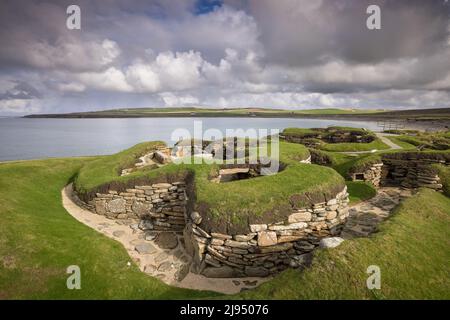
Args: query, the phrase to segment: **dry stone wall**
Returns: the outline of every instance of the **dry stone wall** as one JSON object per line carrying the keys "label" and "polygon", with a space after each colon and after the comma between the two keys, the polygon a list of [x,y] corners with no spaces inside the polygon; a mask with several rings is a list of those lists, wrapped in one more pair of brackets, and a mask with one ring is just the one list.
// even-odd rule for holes
{"label": "dry stone wall", "polygon": [[442,190],[443,186],[437,173],[431,166],[431,164],[439,163],[440,164],[448,165],[445,160],[425,159],[402,159],[383,157],[380,163],[373,164],[368,168],[359,172],[354,172],[350,174],[352,180],[356,181],[361,180],[370,182],[376,187],[382,186],[398,185],[407,188],[411,188],[424,187],[433,189],[438,191]]}
{"label": "dry stone wall", "polygon": [[112,219],[140,219],[145,220],[145,229],[164,230],[175,230],[182,231],[185,225],[185,215],[187,199],[186,192],[186,186],[184,181],[169,183],[159,183],[150,185],[136,186],[121,192],[111,190],[106,193],[97,193],[95,197],[86,205],[88,209],[95,213],[106,216]]}
{"label": "dry stone wall", "polygon": [[399,185],[403,187],[409,188],[424,187],[433,189],[438,191],[442,190],[443,186],[437,173],[429,164],[436,163],[436,161],[429,160],[419,160],[415,161],[411,160],[385,159],[383,161],[385,164],[382,174],[382,180],[384,185]]}
{"label": "dry stone wall", "polygon": [[351,179],[354,181],[362,180],[363,181],[371,182],[375,187],[379,187],[381,182],[382,175],[382,171],[383,163],[376,163],[371,165],[368,169],[363,170],[362,172],[356,172],[351,174]]}

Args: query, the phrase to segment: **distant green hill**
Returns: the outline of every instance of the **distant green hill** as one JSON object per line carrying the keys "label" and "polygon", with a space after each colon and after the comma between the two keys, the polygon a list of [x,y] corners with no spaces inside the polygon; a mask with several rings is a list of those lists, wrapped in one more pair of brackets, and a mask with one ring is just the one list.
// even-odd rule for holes
{"label": "distant green hill", "polygon": [[375,120],[392,119],[440,120],[450,120],[450,108],[434,109],[400,110],[375,110],[327,108],[323,109],[319,108],[314,109],[294,110],[263,108],[222,108],[174,107],[172,108],[128,108],[86,112],[81,112],[61,114],[36,114],[24,116],[27,118],[116,118],[139,117],[250,117],[311,118],[331,118],[350,119],[354,118]]}

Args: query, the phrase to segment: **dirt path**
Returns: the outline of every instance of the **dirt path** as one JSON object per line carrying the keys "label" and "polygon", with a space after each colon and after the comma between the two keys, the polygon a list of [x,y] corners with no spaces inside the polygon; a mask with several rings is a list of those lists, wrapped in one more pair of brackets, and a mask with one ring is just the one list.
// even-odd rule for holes
{"label": "dirt path", "polygon": [[382,133],[380,132],[376,132],[377,137],[381,139],[383,143],[384,143],[390,147],[390,149],[402,149],[402,147],[396,144],[387,137],[392,136],[394,137],[398,135],[392,134]]}
{"label": "dirt path", "polygon": [[77,199],[73,199],[72,185],[68,185],[62,191],[62,200],[64,208],[78,221],[119,242],[124,246],[132,260],[137,264],[141,271],[157,278],[170,285],[183,288],[214,291],[227,294],[232,294],[255,287],[272,278],[257,278],[253,277],[243,278],[208,278],[201,275],[195,274],[190,271],[191,259],[184,249],[184,240],[181,234],[173,232],[145,232],[139,229],[139,221],[112,220],[84,209],[77,205]]}

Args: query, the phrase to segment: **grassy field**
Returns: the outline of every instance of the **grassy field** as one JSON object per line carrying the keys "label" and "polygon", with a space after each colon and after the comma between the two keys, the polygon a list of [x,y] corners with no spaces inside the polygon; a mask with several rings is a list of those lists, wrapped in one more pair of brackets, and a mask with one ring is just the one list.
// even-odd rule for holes
{"label": "grassy field", "polygon": [[[439,193],[423,189],[419,194],[403,202],[395,211],[394,216],[381,225],[380,232],[371,237],[347,241],[337,248],[317,251],[311,268],[302,273],[295,270],[288,270],[273,280],[251,291],[247,291],[232,298],[255,299],[450,299],[450,250],[448,250],[450,243],[449,235],[450,225],[450,199]],[[366,268],[371,265],[378,265],[381,271],[381,290],[368,290],[366,286]]]}
{"label": "grassy field", "polygon": [[202,117],[245,117],[249,116],[272,117],[312,116],[322,116],[369,115],[384,111],[382,110],[353,109],[323,108],[295,110],[262,108],[211,108],[189,107],[176,107],[166,108],[131,108],[115,109],[87,112],[72,113],[66,114],[58,114],[30,115],[26,117],[51,117],[74,118],[92,118],[115,117],[169,117],[173,116],[180,117],[187,117],[191,116]]}

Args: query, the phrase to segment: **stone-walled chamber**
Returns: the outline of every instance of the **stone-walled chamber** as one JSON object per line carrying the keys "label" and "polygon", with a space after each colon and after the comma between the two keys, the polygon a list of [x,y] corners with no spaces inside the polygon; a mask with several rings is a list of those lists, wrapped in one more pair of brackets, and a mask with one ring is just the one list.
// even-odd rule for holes
{"label": "stone-walled chamber", "polygon": [[250,232],[243,234],[228,234],[208,232],[201,228],[202,217],[191,208],[186,190],[186,180],[169,183],[160,183],[149,185],[137,185],[122,192],[111,190],[104,193],[98,193],[89,201],[83,204],[88,210],[112,219],[130,219],[139,220],[141,230],[172,231],[183,231],[186,250],[193,258],[192,271],[211,277],[227,277],[266,276],[280,271],[290,266],[296,267],[305,263],[309,258],[309,254],[319,243],[322,238],[338,235],[348,216],[348,195],[346,187],[326,202],[318,203],[293,211],[286,220],[268,224],[248,225]]}

